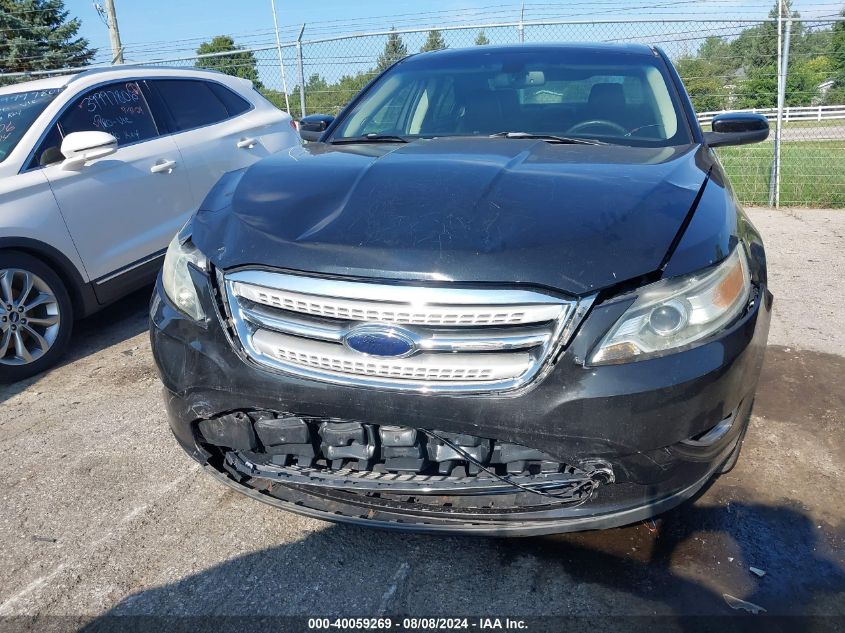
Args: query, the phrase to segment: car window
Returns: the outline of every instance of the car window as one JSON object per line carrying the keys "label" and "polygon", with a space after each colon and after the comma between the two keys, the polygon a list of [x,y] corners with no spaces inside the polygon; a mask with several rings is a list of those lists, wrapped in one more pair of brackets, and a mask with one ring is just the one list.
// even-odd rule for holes
{"label": "car window", "polygon": [[500,54],[494,59],[482,52],[460,56],[413,58],[396,66],[379,78],[338,124],[330,140],[377,134],[409,136],[492,135],[504,132],[521,132],[540,135],[570,136],[628,145],[655,146],[681,145],[690,142],[689,130],[664,63],[654,55],[631,55],[624,51],[556,51],[522,49]]}
{"label": "car window", "polygon": [[71,101],[69,106],[40,142],[27,168],[41,167],[62,161],[65,157],[59,152],[63,138],[72,132],[87,131],[104,131],[115,136],[120,146],[150,139],[158,135],[158,130],[149,106],[138,83],[134,81],[123,81],[104,85],[88,91]]}
{"label": "car window", "polygon": [[[417,88],[410,82],[401,89],[395,92],[376,109],[370,117],[369,123],[365,126],[366,130],[364,134],[368,133],[371,129],[384,132],[388,132],[392,130],[398,130],[400,126],[400,119],[404,119],[408,109],[410,94]],[[427,99],[424,93],[421,98],[427,105]]]}
{"label": "car window", "polygon": [[59,119],[59,127],[62,137],[74,132],[87,131],[103,131],[113,135],[121,145],[147,140],[158,135],[158,130],[149,106],[137,81],[122,81],[100,86],[84,93],[72,102],[70,106]]}
{"label": "car window", "polygon": [[225,106],[230,117],[236,116],[250,109],[252,104],[231,90],[217,83],[209,82],[207,84],[212,91]]}
{"label": "car window", "polygon": [[0,163],[4,160],[18,144],[20,140],[37,118],[64,88],[53,88],[40,90],[16,92],[0,95]]}
{"label": "car window", "polygon": [[229,112],[224,104],[214,93],[207,82],[196,80],[156,80],[155,85],[172,116],[177,131],[187,130],[215,123],[229,118]]}
{"label": "car window", "polygon": [[61,162],[64,158],[60,150],[62,136],[56,123],[50,129],[46,136],[42,140],[31,161],[29,167],[36,167],[49,165],[57,162]]}

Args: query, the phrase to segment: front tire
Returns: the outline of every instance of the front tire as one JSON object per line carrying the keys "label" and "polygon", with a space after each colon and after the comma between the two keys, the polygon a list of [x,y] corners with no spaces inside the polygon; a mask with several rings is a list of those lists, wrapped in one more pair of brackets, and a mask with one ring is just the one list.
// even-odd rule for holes
{"label": "front tire", "polygon": [[67,347],[72,329],[73,319],[72,305],[67,291],[61,279],[54,270],[35,257],[15,251],[0,252],[0,383],[15,382],[42,372],[56,363]]}

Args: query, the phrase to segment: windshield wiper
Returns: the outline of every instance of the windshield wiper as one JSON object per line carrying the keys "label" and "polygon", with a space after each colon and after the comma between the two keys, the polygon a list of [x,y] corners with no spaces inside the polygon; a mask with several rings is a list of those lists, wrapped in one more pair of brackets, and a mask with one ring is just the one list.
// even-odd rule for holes
{"label": "windshield wiper", "polygon": [[489,135],[492,138],[528,139],[544,140],[550,143],[569,144],[600,145],[607,145],[607,143],[595,140],[589,139],[542,134],[534,134],[525,132],[511,131],[507,131]]}
{"label": "windshield wiper", "polygon": [[335,144],[373,143],[407,143],[410,141],[402,136],[394,135],[380,134],[374,133],[370,133],[363,136],[333,139],[330,143]]}

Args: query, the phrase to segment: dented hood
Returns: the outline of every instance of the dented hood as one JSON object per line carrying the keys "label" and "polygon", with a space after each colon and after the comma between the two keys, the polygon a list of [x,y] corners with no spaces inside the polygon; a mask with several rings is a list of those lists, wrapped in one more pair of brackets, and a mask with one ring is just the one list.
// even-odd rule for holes
{"label": "dented hood", "polygon": [[657,270],[689,212],[707,175],[708,159],[700,147],[648,148],[551,144],[528,139],[444,138],[407,143],[334,146],[316,143],[269,157],[247,169],[228,175],[212,191],[194,220],[194,241],[215,265],[224,269],[245,265],[258,265],[336,275],[469,282],[522,283],[549,287],[574,295],[584,294]]}

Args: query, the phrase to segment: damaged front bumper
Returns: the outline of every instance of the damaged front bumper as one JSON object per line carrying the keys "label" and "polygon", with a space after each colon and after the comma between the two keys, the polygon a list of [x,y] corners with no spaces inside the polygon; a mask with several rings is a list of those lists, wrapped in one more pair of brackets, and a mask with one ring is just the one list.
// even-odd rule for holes
{"label": "damaged front bumper", "polygon": [[[760,370],[769,327],[771,296],[763,286],[749,311],[718,338],[693,349],[639,362],[597,367],[584,365],[591,349],[627,306],[618,304],[595,306],[547,376],[530,390],[516,395],[454,396],[394,392],[317,382],[260,368],[240,356],[216,315],[200,323],[185,317],[170,304],[158,283],[151,308],[151,334],[154,354],[164,386],[171,426],[182,447],[221,481],[254,498],[296,512],[320,518],[379,527],[438,532],[525,535],[613,527],[657,515],[694,495],[730,457],[744,434]],[[218,314],[210,284],[197,284],[206,315]]]}

